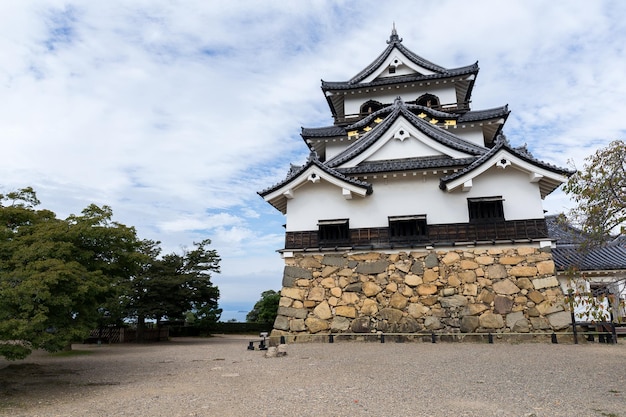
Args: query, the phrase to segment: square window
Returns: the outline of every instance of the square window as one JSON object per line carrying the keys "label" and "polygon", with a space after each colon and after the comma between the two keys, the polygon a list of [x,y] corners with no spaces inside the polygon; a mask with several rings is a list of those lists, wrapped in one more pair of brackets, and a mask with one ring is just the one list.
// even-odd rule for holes
{"label": "square window", "polygon": [[390,238],[395,241],[404,240],[402,241],[418,240],[427,236],[427,224],[425,215],[414,215],[412,216],[393,216],[389,217]]}
{"label": "square window", "polygon": [[336,219],[334,220],[320,220],[318,224],[319,244],[328,244],[349,243],[349,224],[348,219]]}
{"label": "square window", "polygon": [[469,220],[473,223],[504,221],[503,200],[501,196],[496,197],[476,198],[468,199]]}

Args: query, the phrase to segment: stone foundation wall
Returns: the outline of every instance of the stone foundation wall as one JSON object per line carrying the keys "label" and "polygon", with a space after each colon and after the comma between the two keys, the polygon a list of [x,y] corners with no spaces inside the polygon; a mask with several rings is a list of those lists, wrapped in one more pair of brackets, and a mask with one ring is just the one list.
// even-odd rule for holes
{"label": "stone foundation wall", "polygon": [[387,333],[445,332],[458,333],[492,332],[542,333],[565,329],[570,325],[570,315],[564,302],[564,296],[555,275],[555,267],[549,248],[515,247],[483,249],[479,248],[445,251],[423,251],[392,253],[297,254],[286,260],[278,314],[272,335],[300,335],[324,333],[369,333],[381,331]]}

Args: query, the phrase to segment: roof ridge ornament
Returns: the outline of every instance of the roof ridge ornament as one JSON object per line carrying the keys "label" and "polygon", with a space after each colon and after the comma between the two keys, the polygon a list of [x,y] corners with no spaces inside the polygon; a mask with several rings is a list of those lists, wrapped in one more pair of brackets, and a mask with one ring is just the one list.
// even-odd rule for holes
{"label": "roof ridge ornament", "polygon": [[319,158],[317,153],[315,150],[311,150],[307,159],[307,163],[312,161],[319,160]]}
{"label": "roof ridge ornament", "polygon": [[393,25],[391,34],[389,39],[387,42],[387,44],[396,43],[400,43],[404,40],[398,36],[395,25],[395,22],[393,22]]}
{"label": "roof ridge ornament", "polygon": [[495,144],[496,145],[497,145],[501,143],[506,146],[510,146],[510,142],[509,141],[503,133],[501,133],[496,137]]}

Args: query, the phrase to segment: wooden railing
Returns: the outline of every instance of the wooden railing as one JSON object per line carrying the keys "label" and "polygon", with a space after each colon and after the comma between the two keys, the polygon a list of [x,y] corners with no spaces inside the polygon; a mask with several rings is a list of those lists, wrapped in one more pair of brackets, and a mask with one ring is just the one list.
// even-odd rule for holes
{"label": "wooden railing", "polygon": [[436,224],[428,225],[426,234],[412,237],[392,237],[388,227],[350,229],[349,239],[333,241],[320,241],[318,237],[318,231],[287,232],[285,239],[285,250],[328,249],[337,247],[364,248],[380,249],[431,245],[435,246],[452,245],[459,243],[483,243],[490,242],[534,240],[548,237],[545,219],[529,219],[527,220],[503,221],[488,223],[470,223]]}

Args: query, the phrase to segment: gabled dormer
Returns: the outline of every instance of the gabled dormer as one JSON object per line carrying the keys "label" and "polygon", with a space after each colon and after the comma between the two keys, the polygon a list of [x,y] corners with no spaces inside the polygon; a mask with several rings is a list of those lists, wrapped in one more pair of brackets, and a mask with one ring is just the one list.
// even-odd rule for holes
{"label": "gabled dormer", "polygon": [[448,69],[435,64],[414,53],[404,46],[394,27],[386,49],[371,63],[348,81],[332,82],[322,81],[322,89],[326,97],[336,125],[346,125],[354,122],[393,103],[394,98],[399,95],[407,103],[416,104],[447,112],[462,113],[469,111],[469,105],[474,82],[479,69],[477,63],[460,68]]}
{"label": "gabled dormer", "polygon": [[[403,112],[412,114],[405,116],[413,120],[417,118],[426,123],[420,126],[428,126],[428,131],[437,136],[444,136],[460,138],[480,147],[492,147],[496,137],[500,134],[509,114],[508,106],[478,111],[472,111],[462,114],[457,114],[445,112],[419,105],[402,103],[402,100],[398,98],[402,104]],[[321,161],[330,160],[353,144],[373,131],[379,130],[378,126],[395,111],[397,106],[389,105],[350,125],[344,126],[331,126],[320,128],[303,128],[301,134],[308,147],[319,155]]]}
{"label": "gabled dormer", "polygon": [[434,157],[444,156],[454,159],[461,159],[484,154],[488,152],[486,148],[460,138],[426,120],[423,112],[414,112],[416,106],[408,106],[398,97],[394,104],[389,108],[393,110],[382,119],[376,114],[351,127],[354,136],[359,136],[359,140],[351,144],[341,152],[326,161],[326,166],[340,168],[353,168],[364,162],[371,162],[385,160],[401,160],[409,158]]}
{"label": "gabled dormer", "polygon": [[570,170],[554,166],[535,159],[525,147],[517,148],[512,148],[504,136],[500,136],[492,149],[462,170],[440,179],[440,188],[449,193],[461,191],[466,192],[472,189],[473,180],[489,170],[504,171],[508,169],[521,172],[527,175],[528,182],[538,184],[541,199],[543,199],[568,179],[574,172]]}
{"label": "gabled dormer", "polygon": [[302,166],[293,166],[286,179],[269,188],[258,193],[262,197],[273,206],[284,214],[287,214],[287,201],[295,198],[298,190],[307,186],[313,187],[317,184],[328,184],[335,188],[337,194],[342,196],[343,199],[349,200],[356,196],[363,197],[372,193],[372,188],[369,183],[348,177],[333,169],[326,166],[320,162],[316,154],[313,151],[309,156],[307,163]]}

